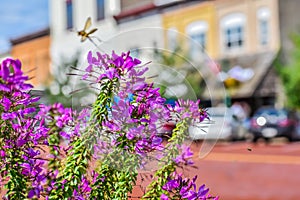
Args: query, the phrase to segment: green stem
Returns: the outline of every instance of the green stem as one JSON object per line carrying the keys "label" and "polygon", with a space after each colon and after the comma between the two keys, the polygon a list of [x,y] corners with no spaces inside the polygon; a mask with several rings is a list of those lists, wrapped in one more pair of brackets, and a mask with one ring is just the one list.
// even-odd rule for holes
{"label": "green stem", "polygon": [[111,101],[113,93],[117,86],[118,79],[103,81],[100,87],[101,91],[96,101],[93,106],[92,115],[90,119],[90,125],[80,138],[73,140],[71,153],[67,157],[62,171],[59,175],[58,181],[54,190],[52,190],[49,196],[49,200],[53,199],[67,199],[72,197],[73,191],[78,189],[78,185],[81,181],[82,177],[86,174],[88,166],[88,162],[91,160],[95,144],[100,135],[103,121],[107,120],[108,114],[111,107]]}
{"label": "green stem", "polygon": [[160,169],[156,171],[154,175],[154,179],[149,185],[147,188],[147,191],[142,198],[143,199],[160,199],[160,197],[164,192],[162,188],[167,182],[168,181],[168,177],[176,170],[176,164],[174,160],[179,154],[178,146],[182,144],[184,140],[188,137],[186,133],[187,127],[188,124],[186,120],[182,120],[176,124],[176,128],[173,130],[172,137],[168,140],[168,144],[166,145],[165,149],[168,150],[167,154],[161,159],[161,163],[162,165]]}

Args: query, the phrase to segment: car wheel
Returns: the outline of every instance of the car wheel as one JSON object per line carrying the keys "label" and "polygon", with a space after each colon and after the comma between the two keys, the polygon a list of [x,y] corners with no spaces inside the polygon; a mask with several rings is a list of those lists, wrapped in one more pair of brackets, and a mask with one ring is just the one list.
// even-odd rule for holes
{"label": "car wheel", "polygon": [[252,140],[253,143],[257,143],[257,142],[259,138],[258,136],[254,136]]}
{"label": "car wheel", "polygon": [[287,136],[288,141],[291,142],[295,141],[296,138],[295,137],[296,133],[294,132],[291,133],[291,134]]}
{"label": "car wheel", "polygon": [[294,126],[293,130],[290,131],[290,134],[287,135],[287,138],[289,142],[292,142],[298,140],[299,138],[297,130],[296,126],[295,128]]}
{"label": "car wheel", "polygon": [[271,142],[271,138],[264,138],[267,144]]}
{"label": "car wheel", "polygon": [[295,140],[290,136],[287,137],[287,138],[289,142],[293,142]]}

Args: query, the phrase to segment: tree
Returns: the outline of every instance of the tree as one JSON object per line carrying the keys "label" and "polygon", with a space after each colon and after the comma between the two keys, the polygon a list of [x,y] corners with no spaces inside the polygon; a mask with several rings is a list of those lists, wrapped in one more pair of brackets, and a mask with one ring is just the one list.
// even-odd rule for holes
{"label": "tree", "polygon": [[300,96],[298,95],[300,92],[300,35],[298,34],[293,34],[291,37],[291,41],[293,42],[294,46],[294,48],[292,52],[290,57],[290,61],[286,61],[283,57],[283,52],[280,52],[278,57],[275,62],[275,65],[278,72],[282,81],[284,87],[285,93],[287,99],[286,104],[286,106],[292,109],[300,109]]}
{"label": "tree", "polygon": [[[190,99],[195,97],[194,94],[198,99],[203,91],[203,87],[204,83],[203,78],[197,69],[188,61],[192,60],[188,54],[188,53],[178,46],[174,51],[170,51],[157,49],[154,50],[154,60],[162,65],[163,71],[158,78],[158,82],[162,85],[159,85],[161,94],[168,99],[175,99],[179,98]],[[188,90],[184,93],[176,93],[176,88],[180,90],[184,84]],[[168,76],[163,76],[163,74],[168,74]],[[173,87],[175,91],[170,91]]]}
{"label": "tree", "polygon": [[[53,73],[53,79],[50,85],[44,89],[44,97],[47,104],[53,104],[59,102],[66,107],[72,107],[76,108],[80,106],[82,99],[90,95],[92,95],[92,91],[89,87],[87,83],[83,81],[76,81],[77,75],[81,73],[77,70],[78,64],[79,52],[69,59],[63,58],[62,63],[58,65]],[[73,92],[77,90],[77,92]]]}

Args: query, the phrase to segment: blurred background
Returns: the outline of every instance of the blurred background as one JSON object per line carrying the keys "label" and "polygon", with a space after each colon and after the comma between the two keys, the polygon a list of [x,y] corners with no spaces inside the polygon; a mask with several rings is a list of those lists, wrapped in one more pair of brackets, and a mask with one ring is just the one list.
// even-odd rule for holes
{"label": "blurred background", "polygon": [[[151,61],[149,75],[154,75],[156,85],[161,88],[162,95],[171,103],[178,98],[201,99],[201,106],[207,107],[214,123],[205,135],[194,128],[189,129],[193,140],[191,145],[195,152],[195,163],[199,169],[192,169],[186,173],[198,174],[198,181],[207,184],[213,194],[219,195],[223,199],[260,200],[299,199],[300,193],[297,187],[300,183],[299,167],[300,163],[300,147],[298,142],[300,134],[299,118],[300,98],[300,25],[300,0],[77,0],[10,0],[0,0],[1,13],[0,20],[0,60],[11,57],[20,59],[23,64],[23,69],[30,78],[37,95],[42,95],[45,103],[60,101],[67,106],[82,106],[93,98],[93,91],[86,89],[70,97],[70,92],[87,86],[79,82],[75,76],[66,76],[67,73],[75,73],[71,66],[83,69],[87,67],[86,58],[88,50],[110,53],[114,49],[117,53],[131,51],[132,56],[141,59],[144,63]],[[88,32],[94,28],[99,29],[83,42],[76,32],[83,30],[89,16],[92,20],[91,27],[84,31]],[[204,140],[213,142],[214,149],[209,148],[208,155],[201,159],[197,156],[199,151],[208,151],[202,145]],[[173,126],[168,124],[164,132],[170,131]]]}

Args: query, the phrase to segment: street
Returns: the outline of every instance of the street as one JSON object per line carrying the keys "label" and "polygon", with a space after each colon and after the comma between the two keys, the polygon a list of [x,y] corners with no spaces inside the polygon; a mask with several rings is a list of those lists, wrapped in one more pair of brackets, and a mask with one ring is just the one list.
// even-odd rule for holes
{"label": "street", "polygon": [[[209,155],[202,160],[195,159],[198,170],[191,169],[189,174],[197,174],[201,181],[207,184],[213,194],[220,196],[222,200],[266,200],[299,199],[300,195],[300,190],[298,189],[300,182],[300,176],[299,172],[300,162],[300,143],[292,143],[290,144],[282,142],[283,143],[273,143],[269,144],[261,143],[254,145],[250,143],[240,143],[218,144]],[[195,144],[195,150],[200,145]]]}
{"label": "street", "polygon": [[[279,139],[268,144],[261,142],[254,144],[247,142],[233,142],[235,143],[223,142],[217,143],[210,153],[203,159],[198,158],[199,152],[202,142],[192,142],[191,147],[195,154],[193,159],[198,169],[190,168],[184,170],[185,175],[190,177],[197,175],[199,184],[203,183],[210,188],[210,192],[214,195],[219,195],[221,200],[292,200],[299,199],[300,195],[299,184],[300,186],[300,175],[299,171],[300,163],[300,142],[288,143],[283,140]],[[140,189],[136,187],[133,196],[140,194]]]}

